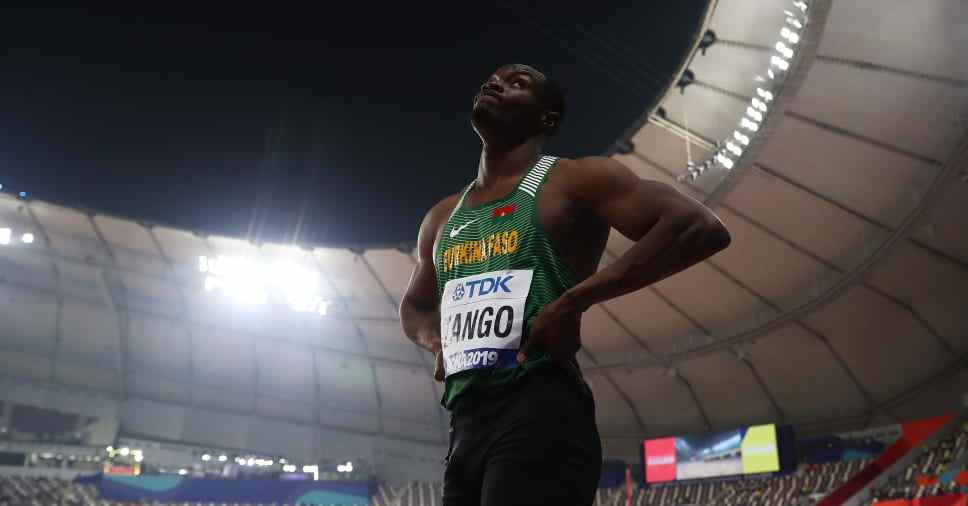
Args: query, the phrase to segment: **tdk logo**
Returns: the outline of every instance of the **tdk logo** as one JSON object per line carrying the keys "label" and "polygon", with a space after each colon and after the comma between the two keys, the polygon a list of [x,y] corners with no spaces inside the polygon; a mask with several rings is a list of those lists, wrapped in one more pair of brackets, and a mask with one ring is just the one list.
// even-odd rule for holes
{"label": "tdk logo", "polygon": [[512,290],[508,287],[508,283],[514,278],[514,275],[498,276],[490,278],[484,278],[465,282],[456,286],[453,296],[454,301],[458,301],[464,298],[465,294],[469,298],[478,297],[499,292],[512,293]]}

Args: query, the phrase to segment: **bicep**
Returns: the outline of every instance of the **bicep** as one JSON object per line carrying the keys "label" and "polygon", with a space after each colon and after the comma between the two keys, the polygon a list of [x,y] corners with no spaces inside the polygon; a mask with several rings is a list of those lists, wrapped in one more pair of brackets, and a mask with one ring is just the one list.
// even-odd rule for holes
{"label": "bicep", "polygon": [[418,305],[435,305],[437,297],[436,274],[434,258],[434,247],[440,223],[441,216],[447,205],[438,205],[427,214],[422,222],[418,236],[417,247],[417,259],[405,297]]}

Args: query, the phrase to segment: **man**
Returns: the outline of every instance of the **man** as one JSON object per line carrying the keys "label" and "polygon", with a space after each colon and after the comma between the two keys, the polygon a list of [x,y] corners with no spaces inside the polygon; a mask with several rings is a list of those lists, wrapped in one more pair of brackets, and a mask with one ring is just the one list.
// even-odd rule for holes
{"label": "man", "polygon": [[[564,100],[558,87],[539,71],[523,64],[498,68],[474,98],[471,121],[483,144],[476,179],[461,192],[443,199],[427,213],[418,235],[418,260],[399,311],[406,336],[436,356],[435,379],[446,382],[442,403],[451,413],[450,443],[444,476],[443,505],[592,505],[600,474],[601,450],[591,393],[582,378],[575,357],[581,345],[580,315],[592,305],[641,289],[713,255],[727,246],[731,237],[717,218],[705,207],[665,184],[642,180],[617,161],[603,157],[564,159],[540,155],[545,141],[559,128],[564,114]],[[636,242],[632,248],[610,265],[596,272],[611,227]]]}

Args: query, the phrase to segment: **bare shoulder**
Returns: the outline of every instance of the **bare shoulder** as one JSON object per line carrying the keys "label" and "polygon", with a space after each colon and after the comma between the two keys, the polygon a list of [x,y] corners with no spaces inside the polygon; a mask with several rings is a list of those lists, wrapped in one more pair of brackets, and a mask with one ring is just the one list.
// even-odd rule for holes
{"label": "bare shoulder", "polygon": [[439,201],[427,212],[426,219],[436,226],[434,226],[435,229],[442,225],[444,220],[452,213],[460,199],[460,194],[454,194],[450,195]]}

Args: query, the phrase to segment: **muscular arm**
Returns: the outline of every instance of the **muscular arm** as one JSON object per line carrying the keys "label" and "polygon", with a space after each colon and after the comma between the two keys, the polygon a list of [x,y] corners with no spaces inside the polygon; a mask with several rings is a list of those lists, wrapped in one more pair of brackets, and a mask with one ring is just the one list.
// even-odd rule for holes
{"label": "muscular arm", "polygon": [[440,202],[426,214],[420,228],[417,245],[417,261],[406,292],[400,304],[399,312],[404,334],[417,345],[436,354],[441,348],[439,331],[440,320],[434,261],[434,245],[439,228],[456,204],[456,196],[452,196]]}
{"label": "muscular arm", "polygon": [[603,157],[590,157],[575,161],[570,168],[567,187],[570,198],[579,205],[591,211],[628,238],[636,242],[628,251],[607,267],[597,272],[564,294],[562,302],[565,306],[580,312],[595,304],[638,290],[685,269],[711,256],[729,245],[730,235],[718,218],[706,207],[666,184],[641,179],[620,163],[612,159]]}

